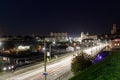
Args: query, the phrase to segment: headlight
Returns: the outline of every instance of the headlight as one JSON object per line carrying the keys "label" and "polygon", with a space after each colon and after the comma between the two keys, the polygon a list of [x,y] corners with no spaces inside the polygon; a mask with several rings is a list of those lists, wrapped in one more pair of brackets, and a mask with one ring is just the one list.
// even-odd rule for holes
{"label": "headlight", "polygon": [[3,70],[6,71],[7,69],[8,68],[4,67]]}
{"label": "headlight", "polygon": [[11,68],[14,68],[14,66],[11,66]]}
{"label": "headlight", "polygon": [[118,45],[119,47],[119,42]]}
{"label": "headlight", "polygon": [[11,67],[8,67],[8,69],[11,69]]}

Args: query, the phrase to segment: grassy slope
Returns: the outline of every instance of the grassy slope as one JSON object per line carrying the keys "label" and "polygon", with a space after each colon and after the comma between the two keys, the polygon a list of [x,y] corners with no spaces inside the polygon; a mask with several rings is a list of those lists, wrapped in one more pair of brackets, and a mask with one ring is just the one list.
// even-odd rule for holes
{"label": "grassy slope", "polygon": [[120,80],[120,50],[115,52],[114,52],[105,58],[100,62],[96,64],[91,66],[87,69],[82,72],[79,73],[69,80]]}

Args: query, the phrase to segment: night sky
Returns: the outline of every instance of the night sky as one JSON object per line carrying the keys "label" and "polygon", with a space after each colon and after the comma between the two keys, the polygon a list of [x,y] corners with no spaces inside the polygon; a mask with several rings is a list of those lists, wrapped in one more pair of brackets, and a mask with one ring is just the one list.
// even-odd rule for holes
{"label": "night sky", "polygon": [[97,34],[105,33],[109,33],[112,27],[112,23],[116,23],[118,28],[120,28],[120,3],[118,2],[119,0],[95,0],[77,0],[79,1],[73,0],[53,0],[55,1],[49,0],[0,0],[0,34],[22,35],[23,35],[35,33],[33,34],[48,34],[51,32],[66,32],[71,33],[69,34],[76,33],[87,32]]}

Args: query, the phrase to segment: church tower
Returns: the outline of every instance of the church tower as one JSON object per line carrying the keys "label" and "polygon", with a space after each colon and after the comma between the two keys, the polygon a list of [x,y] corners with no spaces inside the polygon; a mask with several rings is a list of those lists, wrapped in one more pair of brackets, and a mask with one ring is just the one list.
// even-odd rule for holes
{"label": "church tower", "polygon": [[111,29],[111,34],[116,34],[117,32],[116,24],[113,24],[112,31]]}

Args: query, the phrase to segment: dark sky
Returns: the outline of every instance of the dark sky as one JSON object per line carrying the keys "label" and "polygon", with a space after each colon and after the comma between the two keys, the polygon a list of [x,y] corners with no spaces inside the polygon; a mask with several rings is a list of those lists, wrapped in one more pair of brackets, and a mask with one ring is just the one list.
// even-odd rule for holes
{"label": "dark sky", "polygon": [[74,0],[70,1],[71,0],[53,0],[55,1],[49,0],[0,0],[0,34],[8,34],[15,35],[32,34],[32,33],[39,34],[48,34],[51,32],[62,32],[75,33],[86,32],[98,34],[111,32],[110,31],[113,23],[116,23],[118,28],[120,28],[120,5],[119,0],[95,0],[77,0],[79,1]]}

